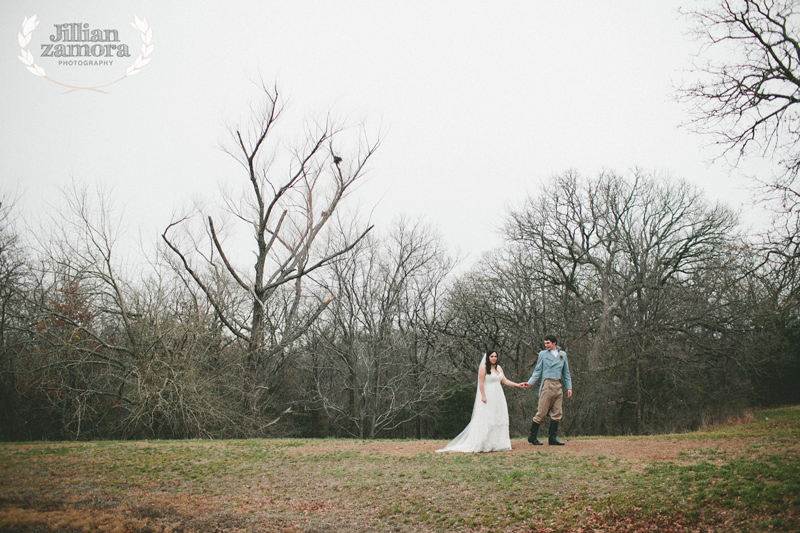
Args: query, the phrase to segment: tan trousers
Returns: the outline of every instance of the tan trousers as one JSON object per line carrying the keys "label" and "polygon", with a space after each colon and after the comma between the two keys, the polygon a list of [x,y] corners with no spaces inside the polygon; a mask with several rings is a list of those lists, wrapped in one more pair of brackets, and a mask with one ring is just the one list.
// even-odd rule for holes
{"label": "tan trousers", "polygon": [[562,418],[562,414],[563,392],[560,380],[552,379],[546,379],[543,384],[539,399],[537,412],[532,421],[540,425],[549,413],[551,421],[560,422]]}

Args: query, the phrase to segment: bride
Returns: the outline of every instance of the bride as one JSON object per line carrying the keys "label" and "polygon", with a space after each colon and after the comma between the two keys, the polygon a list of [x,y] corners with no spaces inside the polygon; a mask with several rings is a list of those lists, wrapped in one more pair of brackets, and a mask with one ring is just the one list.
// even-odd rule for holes
{"label": "bride", "polygon": [[479,366],[477,390],[471,420],[464,430],[446,446],[435,452],[486,452],[511,450],[511,446],[509,434],[509,420],[506,400],[501,384],[522,388],[530,388],[529,383],[516,383],[509,380],[504,376],[502,368],[497,364],[498,356],[495,351],[491,351],[484,355]]}

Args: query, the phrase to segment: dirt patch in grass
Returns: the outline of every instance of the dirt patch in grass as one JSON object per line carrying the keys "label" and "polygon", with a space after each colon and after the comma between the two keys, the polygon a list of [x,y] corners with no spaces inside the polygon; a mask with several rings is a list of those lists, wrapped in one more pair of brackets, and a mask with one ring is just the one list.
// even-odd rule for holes
{"label": "dirt patch in grass", "polygon": [[61,448],[91,447],[95,446],[95,444],[91,442],[54,442],[50,443],[16,444],[12,445],[14,449],[22,450],[35,449],[41,449],[42,447]]}
{"label": "dirt patch in grass", "polygon": [[[663,437],[659,439],[635,438],[606,438],[573,440],[563,439],[567,444],[563,446],[533,446],[525,440],[512,440],[512,451],[499,453],[518,454],[541,453],[587,455],[605,455],[611,458],[617,458],[648,462],[657,461],[671,461],[679,463],[696,460],[697,456],[705,451],[722,455],[743,455],[753,446],[762,447],[762,443],[746,441],[742,439],[734,439],[727,441],[716,439],[669,439]],[[442,441],[338,441],[310,441],[306,444],[291,448],[289,453],[312,455],[351,451],[384,455],[408,457],[423,453],[431,453],[447,444]]]}
{"label": "dirt patch in grass", "polygon": [[4,499],[0,503],[0,530],[5,531],[33,531],[46,533],[64,531],[94,531],[112,533],[122,533],[132,531],[145,531],[152,530],[147,525],[149,521],[131,517],[121,516],[116,509],[105,511],[83,508],[61,503],[43,500],[35,501],[11,501]]}
{"label": "dirt patch in grass", "polygon": [[0,498],[0,532],[36,532],[40,533],[83,532],[125,533],[138,532],[224,532],[267,531],[298,532],[305,530],[297,525],[304,520],[290,520],[269,515],[270,503],[262,499],[254,499],[242,504],[231,505],[229,501],[218,499],[200,501],[194,497],[164,494],[157,499],[144,498],[135,503],[125,504],[111,504],[104,510],[90,504],[55,502],[45,500],[25,501],[13,501]]}

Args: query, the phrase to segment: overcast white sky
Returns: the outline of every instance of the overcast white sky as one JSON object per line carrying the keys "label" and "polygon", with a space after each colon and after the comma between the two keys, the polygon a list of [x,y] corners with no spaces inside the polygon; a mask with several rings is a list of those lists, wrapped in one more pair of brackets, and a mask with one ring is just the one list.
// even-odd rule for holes
{"label": "overcast white sky", "polygon": [[[227,126],[245,113],[256,92],[251,80],[259,78],[278,85],[290,101],[291,117],[334,115],[366,124],[368,132],[384,132],[383,143],[372,163],[369,179],[352,199],[382,227],[401,214],[423,217],[440,232],[452,250],[460,249],[470,262],[501,242],[497,232],[507,209],[552,176],[571,168],[592,176],[604,169],[625,172],[634,167],[667,173],[699,185],[711,199],[751,210],[747,182],[716,162],[706,140],[678,127],[687,116],[671,96],[698,45],[685,37],[687,21],[678,15],[677,6],[691,7],[692,2],[624,0],[540,1],[255,1],[39,1],[3,2],[0,8],[3,82],[0,86],[0,192],[19,195],[22,216],[34,218],[58,205],[59,189],[73,179],[91,185],[102,184],[125,214],[129,230],[141,229],[156,240],[178,207],[198,197],[213,201],[223,180],[241,180],[240,168],[218,147],[227,137]],[[58,67],[57,58],[41,57],[41,47],[55,32],[55,23],[86,22],[93,28],[118,28],[121,41],[132,44],[132,56],[107,67]],[[91,91],[72,92],[31,73],[18,58],[23,18],[37,15],[40,21],[27,48],[50,77],[69,84],[120,78],[139,52],[140,36],[130,25],[136,15],[145,19],[152,31],[152,60],[137,74],[108,87],[106,95]]]}

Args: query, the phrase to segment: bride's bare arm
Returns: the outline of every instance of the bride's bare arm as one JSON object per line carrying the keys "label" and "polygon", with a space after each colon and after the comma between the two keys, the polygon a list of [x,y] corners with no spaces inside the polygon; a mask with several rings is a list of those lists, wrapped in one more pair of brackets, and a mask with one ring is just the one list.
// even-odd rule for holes
{"label": "bride's bare arm", "polygon": [[507,379],[501,369],[500,367],[499,370],[501,372],[502,380],[501,378],[501,383],[507,386],[511,386],[519,388],[529,388],[530,386],[527,382],[521,383],[517,383]]}

